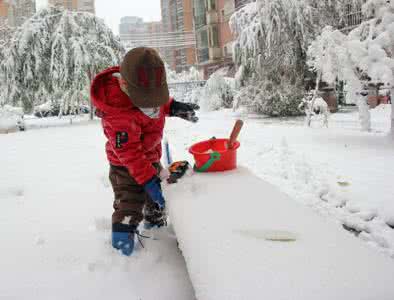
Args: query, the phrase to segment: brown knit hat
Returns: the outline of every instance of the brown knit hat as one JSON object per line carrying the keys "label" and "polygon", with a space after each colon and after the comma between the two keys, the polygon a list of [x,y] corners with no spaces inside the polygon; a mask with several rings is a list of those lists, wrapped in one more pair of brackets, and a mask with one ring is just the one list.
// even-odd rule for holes
{"label": "brown knit hat", "polygon": [[144,47],[140,47],[129,51],[124,58],[120,68],[121,77],[127,82],[127,89],[132,102],[136,107],[143,108],[150,108],[162,106],[169,101],[169,92],[166,77],[166,72],[164,64],[158,53],[153,49]]}

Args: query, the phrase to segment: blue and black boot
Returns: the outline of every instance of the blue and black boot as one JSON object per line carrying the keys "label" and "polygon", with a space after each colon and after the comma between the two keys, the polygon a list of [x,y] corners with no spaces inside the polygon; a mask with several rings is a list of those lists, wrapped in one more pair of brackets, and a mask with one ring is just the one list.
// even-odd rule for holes
{"label": "blue and black boot", "polygon": [[161,208],[156,204],[149,203],[145,208],[144,213],[144,229],[149,230],[155,228],[159,228],[165,226],[167,226],[167,216],[165,210],[165,208]]}
{"label": "blue and black boot", "polygon": [[112,225],[112,245],[114,249],[120,250],[123,255],[129,256],[133,253],[135,244],[135,235],[137,232],[137,226],[133,225],[129,225],[118,223],[116,223]]}

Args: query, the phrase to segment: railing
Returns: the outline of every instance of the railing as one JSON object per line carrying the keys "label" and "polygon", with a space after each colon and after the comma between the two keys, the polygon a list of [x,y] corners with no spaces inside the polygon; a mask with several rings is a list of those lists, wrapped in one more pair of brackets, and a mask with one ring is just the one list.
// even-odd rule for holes
{"label": "railing", "polygon": [[209,61],[209,48],[205,48],[203,49],[199,49],[197,50],[198,54],[198,63],[203,63]]}
{"label": "railing", "polygon": [[202,81],[196,81],[180,82],[168,83],[169,90],[170,89],[179,89],[190,90],[195,88],[202,87],[206,84],[206,81],[204,80],[200,80]]}
{"label": "railing", "polygon": [[168,86],[170,91],[170,95],[176,99],[180,101],[185,101],[187,102],[192,100],[192,94],[193,90],[201,88],[205,86],[206,82],[207,81],[190,81],[188,82],[183,82],[169,83]]}
{"label": "railing", "polygon": [[352,30],[362,23],[365,19],[363,15],[361,10],[359,10],[346,14],[345,17],[345,23],[343,27],[342,25],[341,31],[346,32],[348,32]]}

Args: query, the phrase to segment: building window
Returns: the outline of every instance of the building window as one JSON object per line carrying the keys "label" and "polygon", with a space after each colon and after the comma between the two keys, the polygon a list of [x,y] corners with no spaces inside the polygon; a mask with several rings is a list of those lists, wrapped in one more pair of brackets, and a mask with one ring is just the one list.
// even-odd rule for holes
{"label": "building window", "polygon": [[206,0],[206,5],[207,11],[216,10],[216,0]]}
{"label": "building window", "polygon": [[207,48],[208,46],[208,34],[207,30],[203,30],[199,32],[198,31],[197,38],[197,47],[200,48]]}
{"label": "building window", "polygon": [[219,40],[218,29],[217,25],[215,25],[209,28],[209,47],[211,48],[215,48],[219,47]]}

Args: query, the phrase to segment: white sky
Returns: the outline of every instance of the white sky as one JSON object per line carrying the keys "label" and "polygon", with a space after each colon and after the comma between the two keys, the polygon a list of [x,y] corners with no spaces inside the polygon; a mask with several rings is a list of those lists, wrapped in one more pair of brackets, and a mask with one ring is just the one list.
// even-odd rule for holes
{"label": "white sky", "polygon": [[[160,0],[95,0],[96,14],[97,16],[104,19],[107,25],[117,34],[118,32],[118,26],[120,22],[120,18],[124,16],[135,16],[142,17],[146,21],[158,21],[161,19],[160,4]],[[43,7],[47,5],[48,0],[36,0],[37,6],[38,9]]]}

